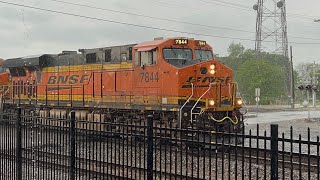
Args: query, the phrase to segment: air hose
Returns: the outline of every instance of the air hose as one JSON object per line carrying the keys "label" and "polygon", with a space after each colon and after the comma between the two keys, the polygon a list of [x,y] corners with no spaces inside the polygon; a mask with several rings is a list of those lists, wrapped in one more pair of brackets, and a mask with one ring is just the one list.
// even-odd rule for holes
{"label": "air hose", "polygon": [[215,118],[210,115],[209,114],[210,119],[218,123],[220,123],[226,120],[228,120],[235,125],[238,124],[238,119],[236,115],[235,117],[235,121],[231,118],[227,116],[228,117],[225,117],[220,120],[215,119]]}

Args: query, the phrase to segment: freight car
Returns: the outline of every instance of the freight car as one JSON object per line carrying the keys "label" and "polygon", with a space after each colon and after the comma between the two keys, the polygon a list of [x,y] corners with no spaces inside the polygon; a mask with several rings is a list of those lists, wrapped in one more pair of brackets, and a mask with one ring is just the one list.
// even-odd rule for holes
{"label": "freight car", "polygon": [[[238,132],[242,130],[243,124],[243,118],[240,109],[242,105],[242,99],[237,97],[237,85],[233,80],[233,71],[215,59],[212,47],[204,41],[187,38],[173,38],[167,39],[159,38],[152,41],[135,44],[89,49],[80,49],[76,51],[64,51],[60,54],[46,54],[6,60],[2,67],[10,70],[9,81],[7,85],[9,90],[4,96],[4,112],[18,105],[30,109],[38,108],[37,114],[44,118],[49,117],[66,118],[71,110],[76,111],[76,120],[100,122],[111,121],[125,121],[129,119],[145,119],[147,115],[152,114],[158,123],[181,128],[194,128],[212,131],[216,130]],[[6,75],[0,73],[0,78]]]}

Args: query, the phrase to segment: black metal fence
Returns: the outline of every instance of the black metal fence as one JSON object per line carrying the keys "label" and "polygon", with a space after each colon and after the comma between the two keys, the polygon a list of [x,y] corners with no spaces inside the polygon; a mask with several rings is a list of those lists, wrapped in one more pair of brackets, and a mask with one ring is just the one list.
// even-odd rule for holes
{"label": "black metal fence", "polygon": [[75,120],[75,113],[71,113],[70,119],[36,117],[32,111],[28,112],[18,109],[15,113],[1,113],[0,132],[0,179],[123,179],[234,179],[320,179],[319,136],[311,137],[309,129],[305,137],[294,138],[292,127],[288,134],[278,134],[278,125],[271,125],[270,131],[259,132],[258,124],[254,135],[251,130],[244,134],[234,134],[211,132],[194,129],[181,129],[173,128],[168,125],[162,125],[153,120],[152,116],[149,116],[147,122],[137,119],[124,120],[119,119],[106,122],[82,121]]}

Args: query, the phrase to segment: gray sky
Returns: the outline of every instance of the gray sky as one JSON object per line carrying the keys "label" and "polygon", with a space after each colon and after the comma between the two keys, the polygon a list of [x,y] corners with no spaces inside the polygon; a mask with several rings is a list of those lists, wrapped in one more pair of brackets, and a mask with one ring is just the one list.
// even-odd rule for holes
{"label": "gray sky", "polygon": [[[227,55],[227,48],[232,42],[241,43],[247,48],[254,48],[254,41],[235,40],[213,37],[209,37],[141,28],[80,18],[46,12],[25,8],[8,5],[0,3],[0,57],[5,58],[9,58],[46,53],[58,53],[64,50],[77,50],[81,48],[86,48],[108,46],[126,44],[140,42],[150,40],[156,37],[172,37],[183,36],[192,37],[205,40],[214,47],[214,51],[221,56]],[[255,31],[256,11],[244,10],[244,8],[251,9],[256,0],[227,0],[226,2],[242,4],[236,7],[230,5],[218,6],[220,0],[177,0],[173,1],[165,0],[109,0],[105,1],[99,0],[63,0],[70,2],[85,4],[93,6],[121,11],[136,13],[192,23],[250,31]],[[305,18],[305,16],[320,17],[320,0],[314,0],[302,1],[300,0],[292,0],[287,1],[288,23],[288,34],[290,42],[317,43],[312,45],[308,44],[291,44],[294,48],[294,58],[295,64],[315,61],[320,64],[320,57],[319,52],[320,48],[320,23],[314,23],[312,18]],[[93,17],[148,26],[220,36],[255,40],[255,33],[243,32],[190,25],[134,16],[63,4],[49,0],[3,0],[8,2],[22,4]],[[319,40],[301,39],[291,37],[299,37],[319,39]],[[303,14],[297,17],[291,14]]]}

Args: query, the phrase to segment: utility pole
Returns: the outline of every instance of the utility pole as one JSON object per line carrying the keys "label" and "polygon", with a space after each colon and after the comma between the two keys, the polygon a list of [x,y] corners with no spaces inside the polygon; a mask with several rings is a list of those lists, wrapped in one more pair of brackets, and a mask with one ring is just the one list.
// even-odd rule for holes
{"label": "utility pole", "polygon": [[[313,84],[312,82],[313,86],[315,86],[317,85],[316,74],[316,64],[314,60],[313,71]],[[313,99],[313,107],[316,108],[316,91],[314,90],[312,91]]]}
{"label": "utility pole", "polygon": [[295,99],[294,84],[294,78],[293,63],[293,53],[292,46],[290,46],[290,79],[291,87],[290,85],[291,89],[291,108],[294,109],[295,107]]}

